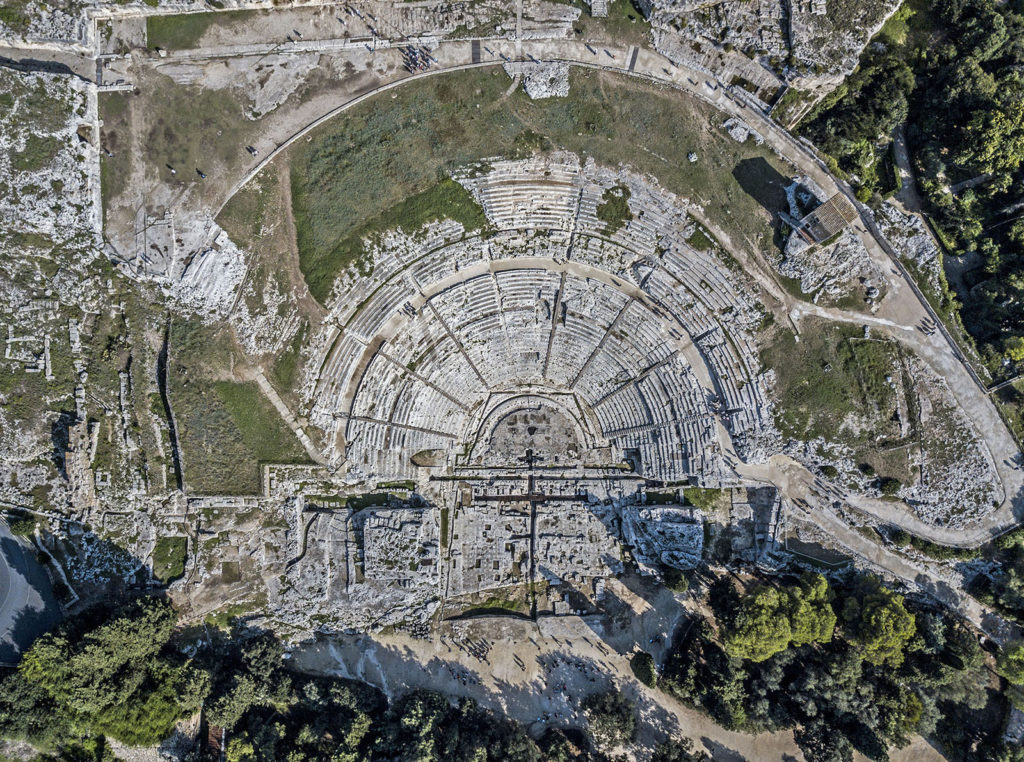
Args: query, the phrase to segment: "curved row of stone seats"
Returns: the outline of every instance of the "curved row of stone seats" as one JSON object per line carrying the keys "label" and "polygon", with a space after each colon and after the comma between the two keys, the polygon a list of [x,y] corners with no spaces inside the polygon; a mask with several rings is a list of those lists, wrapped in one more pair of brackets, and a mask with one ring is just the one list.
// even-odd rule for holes
{"label": "curved row of stone seats", "polygon": [[488,183],[481,187],[479,199],[490,221],[497,227],[502,228],[566,230],[570,228],[578,190],[572,183],[562,183],[546,179],[506,177],[500,181]]}
{"label": "curved row of stone seats", "polygon": [[534,309],[540,303],[546,303],[553,309],[560,281],[558,273],[543,269],[519,269],[494,272],[494,277],[499,293],[502,310],[510,310],[523,308]]}
{"label": "curved row of stone seats", "polygon": [[359,379],[349,415],[388,420],[392,409],[397,399],[402,379],[400,370],[378,353],[371,360]]}
{"label": "curved row of stone seats", "polygon": [[324,408],[331,414],[339,408],[357,369],[358,362],[366,348],[365,344],[352,335],[342,333],[329,351],[328,357],[319,375],[320,386],[316,398],[316,405]]}
{"label": "curved row of stone seats", "polygon": [[629,267],[638,257],[637,253],[631,249],[625,248],[616,242],[588,235],[584,231],[575,237],[572,248],[569,254],[569,260],[595,268],[629,280],[627,273]]}
{"label": "curved row of stone seats", "polygon": [[479,318],[470,323],[453,326],[453,330],[466,355],[491,387],[515,378],[516,368],[509,365],[509,346],[506,333],[499,313],[495,312]]}
{"label": "curved row of stone seats", "polygon": [[695,338],[719,327],[719,322],[684,284],[664,270],[656,268],[644,282],[643,290],[668,312],[672,314],[675,319],[690,336]]}
{"label": "curved row of stone seats", "polygon": [[645,375],[636,382],[638,388],[648,401],[653,421],[658,422],[671,421],[684,416],[688,413],[684,406],[686,401],[686,397],[678,397],[668,391],[663,380],[663,368],[658,368],[655,372]]}
{"label": "curved row of stone seats", "polygon": [[485,242],[487,259],[494,262],[513,261],[519,263],[531,258],[552,259],[556,260],[565,259],[570,233],[563,230],[541,229],[506,229],[492,231]]}
{"label": "curved row of stone seats", "polygon": [[434,295],[430,301],[452,329],[471,323],[483,317],[497,313],[500,309],[490,274],[484,274],[461,282]]}
{"label": "curved row of stone seats", "polygon": [[582,317],[568,313],[564,323],[557,324],[551,345],[550,356],[547,363],[547,377],[556,385],[567,387],[571,384],[601,341],[611,324],[597,324]]}
{"label": "curved row of stone seats", "polygon": [[[756,397],[752,399],[752,391],[743,392],[749,385],[753,390],[756,385],[750,384],[743,368],[738,365],[734,355],[727,351],[728,343],[721,334],[716,332],[710,335],[699,342],[700,349],[716,368],[718,385],[727,411],[759,407],[759,402]],[[732,421],[737,425],[754,421],[748,416],[733,417]],[[730,428],[731,433],[739,433],[746,428]]]}
{"label": "curved row of stone seats", "polygon": [[499,161],[492,164],[490,173],[477,177],[461,176],[458,181],[470,191],[483,208],[492,225],[500,229],[565,229],[569,227],[574,216],[579,192],[578,182],[579,168],[578,158],[568,153],[549,156],[538,156],[531,159]]}
{"label": "curved row of stone seats", "polygon": [[403,428],[376,421],[349,420],[346,432],[348,443],[346,458],[366,478],[381,477],[391,479],[414,478],[416,469],[411,462],[411,457],[420,451],[434,449],[448,449],[452,443],[452,438],[426,432]]}
{"label": "curved row of stone seats", "polygon": [[663,330],[661,322],[652,315],[650,310],[636,302],[632,302],[622,315],[617,326],[616,333],[621,332],[629,337],[633,346],[647,348],[643,355],[642,364],[649,365],[662,360],[671,355],[675,351],[668,339],[667,332]]}
{"label": "curved row of stone seats", "polygon": [[[654,253],[662,236],[680,226],[680,219],[685,219],[685,212],[668,209],[646,189],[646,183],[639,182],[635,174],[588,166],[583,173],[576,228],[578,236],[592,236],[609,239],[626,248],[641,254]],[[630,197],[627,203],[632,216],[619,228],[610,232],[607,223],[598,216],[598,210],[606,201],[606,195],[620,192],[622,187],[629,188]]]}
{"label": "curved row of stone seats", "polygon": [[400,312],[413,299],[417,296],[415,289],[403,278],[399,278],[383,286],[370,296],[346,327],[346,331],[369,341],[381,333],[386,324]]}
{"label": "curved row of stone seats", "polygon": [[667,481],[679,481],[685,479],[689,471],[689,461],[674,426],[668,426],[647,432],[621,436],[616,439],[616,447],[638,450],[641,462],[638,471],[642,476]]}
{"label": "curved row of stone seats", "polygon": [[[413,281],[422,289],[455,273],[458,269],[457,260],[452,247],[429,252],[410,265],[408,272]],[[479,249],[470,249],[466,249],[480,253]]]}
{"label": "curved row of stone seats", "polygon": [[398,394],[397,400],[389,418],[390,422],[413,428],[448,433],[458,436],[463,436],[467,415],[465,411],[435,389],[416,379],[411,378],[406,380]]}
{"label": "curved row of stone seats", "polygon": [[417,318],[409,320],[382,349],[394,364],[424,378],[468,406],[486,392],[482,383],[467,362],[459,346],[451,337],[429,307],[419,311]]}
{"label": "curved row of stone seats", "polygon": [[647,406],[647,401],[634,384],[625,384],[615,393],[592,406],[604,436],[613,436],[647,428],[655,422]]}
{"label": "curved row of stone seats", "polygon": [[345,430],[346,438],[346,457],[352,463],[362,467],[377,468],[377,461],[380,454],[384,453],[387,447],[387,439],[388,427],[375,422],[358,420],[349,420]]}
{"label": "curved row of stone seats", "polygon": [[727,405],[732,406],[744,404],[737,394],[737,385],[742,380],[744,386],[752,381],[749,361],[744,361],[743,354],[752,359],[756,355],[747,338],[746,332],[739,327],[733,325],[729,335],[733,342],[726,340],[722,322],[727,321],[730,314],[729,305],[723,305],[718,314],[713,317],[702,302],[699,307],[695,304],[688,305],[684,311],[678,308],[679,288],[675,288],[656,272],[645,284],[645,290],[670,310],[695,339],[720,384]]}
{"label": "curved row of stone seats", "polygon": [[607,340],[590,358],[575,380],[572,388],[592,404],[609,394],[636,375],[636,366],[623,364],[615,352],[609,349]]}

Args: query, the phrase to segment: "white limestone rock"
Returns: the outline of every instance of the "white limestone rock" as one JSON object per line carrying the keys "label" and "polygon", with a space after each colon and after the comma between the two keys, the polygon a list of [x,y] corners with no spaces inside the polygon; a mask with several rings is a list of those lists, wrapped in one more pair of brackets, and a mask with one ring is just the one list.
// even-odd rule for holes
{"label": "white limestone rock", "polygon": [[213,246],[202,251],[189,262],[174,289],[174,298],[183,308],[211,318],[221,317],[227,314],[233,304],[237,289],[245,273],[245,262],[242,253],[223,230],[216,237]]}
{"label": "white limestone rock", "polygon": [[940,292],[940,272],[942,265],[939,251],[923,220],[917,215],[903,212],[890,201],[883,204],[875,213],[876,222],[890,244],[903,260],[912,265],[927,278],[927,282],[936,294]]}

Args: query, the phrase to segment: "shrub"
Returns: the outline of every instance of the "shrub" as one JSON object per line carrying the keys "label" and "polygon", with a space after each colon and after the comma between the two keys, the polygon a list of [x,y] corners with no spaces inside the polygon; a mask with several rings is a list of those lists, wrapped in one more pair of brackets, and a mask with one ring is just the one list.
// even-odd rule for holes
{"label": "shrub", "polygon": [[18,516],[12,516],[8,518],[8,525],[10,530],[13,535],[23,537],[28,537],[33,536],[37,521],[32,516],[26,515],[20,515]]}
{"label": "shrub", "polygon": [[651,654],[645,651],[638,651],[632,657],[630,661],[631,670],[638,680],[649,687],[655,687],[658,679],[658,675],[655,663]]}
{"label": "shrub", "polygon": [[689,588],[689,581],[686,575],[680,570],[673,567],[665,567],[663,571],[663,577],[665,585],[669,590],[679,593],[687,592]]}

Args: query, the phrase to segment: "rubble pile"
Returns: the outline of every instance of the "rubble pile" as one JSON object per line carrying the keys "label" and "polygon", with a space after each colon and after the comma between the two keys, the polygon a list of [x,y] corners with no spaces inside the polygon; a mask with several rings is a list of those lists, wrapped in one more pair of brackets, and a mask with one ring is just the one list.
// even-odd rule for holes
{"label": "rubble pile", "polygon": [[784,256],[778,265],[779,274],[799,281],[801,291],[806,294],[814,294],[815,302],[823,293],[837,300],[850,295],[855,285],[859,283],[877,294],[879,290],[872,284],[883,282],[882,274],[870,258],[860,238],[853,231],[846,231],[835,241],[827,245],[809,244],[797,234],[792,234],[787,242]]}

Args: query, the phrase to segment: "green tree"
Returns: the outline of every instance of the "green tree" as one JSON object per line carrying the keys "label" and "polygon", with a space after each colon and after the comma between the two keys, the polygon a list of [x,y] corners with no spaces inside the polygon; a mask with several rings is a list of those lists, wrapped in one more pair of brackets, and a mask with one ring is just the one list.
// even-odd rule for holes
{"label": "green tree", "polygon": [[636,718],[634,705],[620,692],[612,690],[587,696],[582,703],[584,713],[588,720],[590,733],[599,748],[611,749],[634,740],[636,733]]}
{"label": "green tree", "polygon": [[658,679],[658,675],[654,659],[650,653],[643,651],[638,651],[632,657],[630,661],[631,669],[639,681],[650,687],[655,687]]}
{"label": "green tree", "polygon": [[828,583],[824,576],[819,573],[808,572],[802,576],[799,586],[790,591],[790,606],[789,610],[791,637],[792,644],[799,646],[815,642],[830,642],[836,625],[836,616],[830,603],[830,593]]}
{"label": "green tree", "polygon": [[66,715],[76,724],[133,745],[155,744],[168,735],[177,719],[198,709],[208,688],[208,678],[166,648],[176,625],[176,614],[168,601],[157,598],[142,598],[131,602],[121,612],[89,628],[82,620],[70,621],[57,631],[42,637],[25,653],[19,666],[19,674],[46,694],[61,714]]}
{"label": "green tree", "polygon": [[711,762],[711,758],[706,752],[693,749],[693,740],[686,738],[670,739],[659,744],[654,751],[651,762]]}
{"label": "green tree", "polygon": [[903,661],[905,645],[915,636],[916,626],[914,615],[906,610],[902,596],[882,585],[877,579],[869,578],[866,583],[867,590],[859,602],[854,597],[848,600],[847,618],[852,627],[852,640],[859,645],[865,660],[875,665],[887,664],[894,667],[899,666]]}
{"label": "green tree", "polygon": [[1016,685],[1024,685],[1024,641],[1016,641],[1003,647],[998,654],[996,671],[1010,682]]}
{"label": "green tree", "polygon": [[760,662],[786,649],[790,642],[792,634],[789,618],[789,596],[772,586],[759,586],[741,598],[739,608],[734,620],[724,636],[724,648],[731,656]]}

